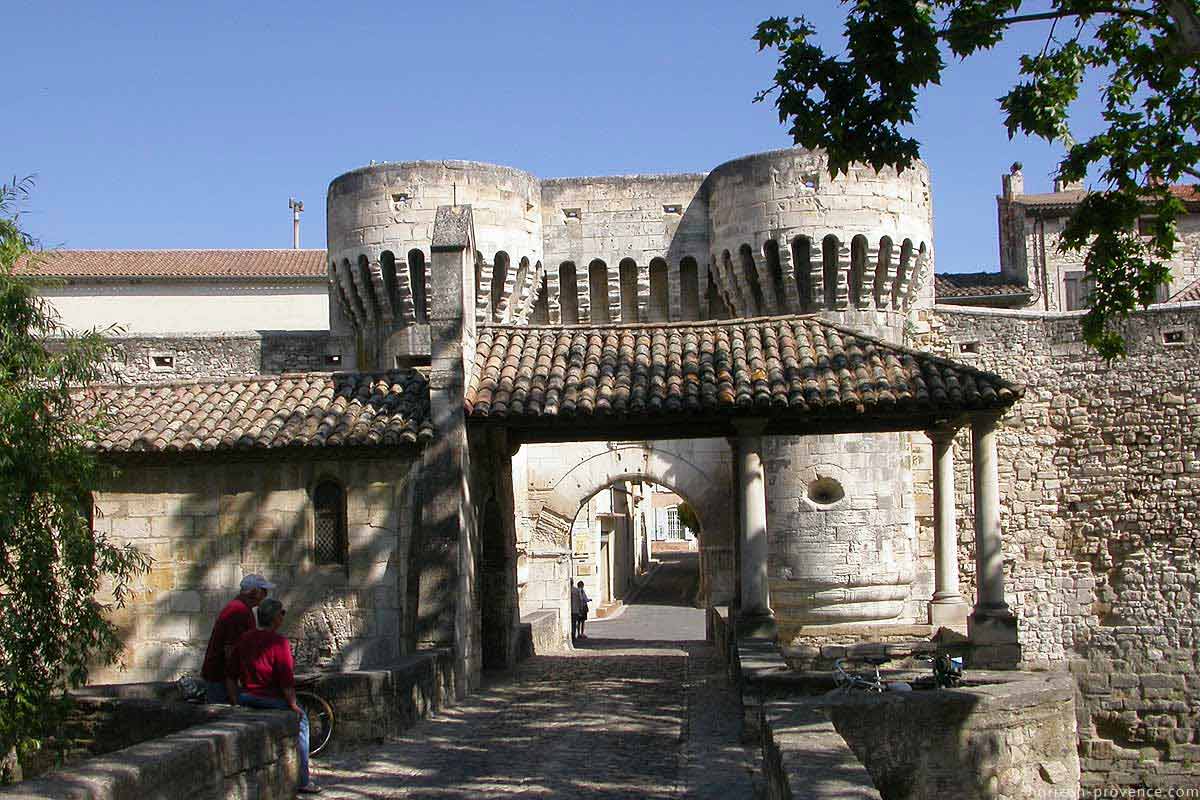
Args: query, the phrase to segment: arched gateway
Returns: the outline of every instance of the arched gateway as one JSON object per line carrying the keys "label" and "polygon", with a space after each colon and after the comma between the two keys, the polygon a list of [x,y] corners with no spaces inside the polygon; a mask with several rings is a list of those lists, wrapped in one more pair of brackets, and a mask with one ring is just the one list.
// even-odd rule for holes
{"label": "arched gateway", "polygon": [[[999,416],[1019,399],[1023,389],[987,372],[897,345],[812,313],[715,321],[532,325],[490,323],[472,315],[475,238],[470,207],[440,207],[434,230],[432,328],[445,340],[432,348],[429,404],[437,434],[422,456],[422,509],[409,580],[417,645],[453,644],[470,676],[484,663],[511,663],[511,638],[483,634],[476,573],[497,563],[503,574],[487,582],[505,595],[493,620],[516,622],[518,585],[532,558],[546,568],[543,588],[522,592],[521,606],[564,609],[570,557],[563,535],[584,500],[616,479],[643,478],[671,487],[696,505],[712,555],[707,574],[730,576],[711,585],[732,599],[740,636],[776,636],[784,626],[814,627],[834,618],[874,624],[961,623],[970,607],[959,593],[950,435],[969,425],[972,443],[977,598],[969,625],[973,641],[1009,661],[1016,651],[1016,620],[1005,603],[999,525],[996,426]],[[904,486],[907,432],[925,433],[933,443],[934,564],[920,563],[916,583],[908,566],[920,558]],[[503,538],[506,557],[498,558],[500,541],[480,542],[480,535]],[[855,469],[853,480],[836,478],[847,464]],[[501,657],[488,658],[482,648],[504,647]],[[480,525],[481,512],[500,521]],[[812,447],[777,446],[806,440]]]}
{"label": "arched gateway", "polygon": [[565,608],[567,580],[562,560],[571,556],[570,528],[582,506],[600,490],[622,481],[638,481],[657,484],[679,495],[693,507],[701,523],[700,550],[701,600],[722,605],[732,600],[736,586],[734,551],[734,487],[731,449],[725,439],[693,439],[689,440],[583,442],[566,449],[558,445],[536,444],[523,447],[514,460],[525,468],[514,468],[514,475],[527,475],[529,495],[516,501],[517,517],[526,523],[517,530],[517,548],[521,574],[521,612]]}

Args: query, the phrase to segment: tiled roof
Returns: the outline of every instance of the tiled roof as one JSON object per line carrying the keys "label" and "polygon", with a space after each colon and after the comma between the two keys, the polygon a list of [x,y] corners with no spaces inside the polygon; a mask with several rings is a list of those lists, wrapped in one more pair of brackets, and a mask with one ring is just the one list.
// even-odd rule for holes
{"label": "tiled roof", "polygon": [[939,273],[935,275],[935,295],[937,300],[958,298],[995,297],[1026,295],[1030,293],[1029,287],[1015,282],[1009,277],[997,272],[977,272],[975,273]]}
{"label": "tiled roof", "polygon": [[18,265],[18,272],[54,278],[110,280],[128,278],[149,278],[187,280],[208,279],[324,279],[327,275],[326,250],[267,249],[229,250],[64,250],[45,253],[36,265]]}
{"label": "tiled roof", "polygon": [[1169,298],[1168,302],[1181,302],[1200,301],[1200,279],[1197,279],[1184,287]]}
{"label": "tiled roof", "polygon": [[432,438],[427,380],[417,371],[396,371],[381,373],[333,373],[292,374],[135,386],[95,386],[82,391],[83,403],[99,402],[109,415],[109,426],[94,449],[108,453],[216,451],[237,451],[286,448],[379,447],[407,444]]}
{"label": "tiled roof", "polygon": [[810,315],[728,321],[655,325],[479,326],[475,361],[465,397],[469,418],[530,426],[590,422],[613,418],[666,423],[733,415],[809,421],[853,417],[947,414],[973,409],[1003,409],[1019,399],[1024,389],[974,368],[884,342]]}
{"label": "tiled roof", "polygon": [[[1012,202],[1033,208],[1043,209],[1066,210],[1074,207],[1089,193],[1085,190],[1078,189],[1066,191],[1034,194],[1021,194],[1012,198]],[[1183,201],[1188,206],[1200,206],[1200,193],[1194,185],[1176,184],[1168,187],[1171,194]]]}

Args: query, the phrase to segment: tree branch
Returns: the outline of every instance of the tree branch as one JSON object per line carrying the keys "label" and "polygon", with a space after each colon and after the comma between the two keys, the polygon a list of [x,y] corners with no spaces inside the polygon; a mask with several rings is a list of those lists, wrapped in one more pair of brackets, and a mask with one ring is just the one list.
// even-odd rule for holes
{"label": "tree branch", "polygon": [[[1057,20],[1069,17],[1079,17],[1085,14],[1073,11],[1049,11],[1001,18],[976,23],[969,27],[982,27],[986,26],[1005,27],[1024,22]],[[1115,16],[1129,16],[1141,19],[1151,20],[1156,18],[1152,13],[1140,9],[1124,8],[1116,6],[1101,6],[1087,12],[1088,17],[1095,14],[1111,14]],[[938,34],[941,39],[946,36],[948,29],[944,29]]]}

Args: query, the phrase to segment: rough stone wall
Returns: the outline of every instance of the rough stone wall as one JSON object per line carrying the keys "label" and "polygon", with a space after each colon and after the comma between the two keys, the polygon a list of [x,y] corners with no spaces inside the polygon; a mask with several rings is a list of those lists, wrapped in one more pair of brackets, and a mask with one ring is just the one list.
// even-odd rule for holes
{"label": "rough stone wall", "polygon": [[156,382],[237,375],[274,374],[289,372],[339,371],[354,368],[354,348],[352,342],[323,331],[306,332],[260,332],[147,336],[123,336],[114,338],[115,357],[110,363],[115,380],[127,383]]}
{"label": "rough stone wall", "polygon": [[[636,321],[620,319],[621,306],[619,261],[631,257],[638,265],[639,318],[645,320],[650,299],[649,262],[656,257],[667,261],[670,319],[683,319],[679,266],[683,257],[694,257],[698,267],[698,287],[702,298],[707,279],[707,255],[708,249],[707,206],[699,189],[705,177],[700,174],[676,174],[552,179],[541,182],[545,260],[552,299],[558,297],[558,268],[565,260],[576,264],[581,322],[592,318],[588,288],[588,267],[595,258],[604,261],[607,269],[609,304],[613,321]],[[552,304],[551,320],[558,321]]]}
{"label": "rough stone wall", "polygon": [[[1200,507],[1200,387],[1191,368],[1200,356],[1200,304],[1153,307],[1127,324],[1128,359],[1108,363],[1095,356],[1081,341],[1078,314],[1046,314],[939,308],[921,325],[921,347],[994,371],[1028,386],[1026,396],[1001,423],[999,451],[1007,599],[1018,615],[1024,660],[1034,666],[1071,669],[1077,680],[1080,748],[1085,785],[1120,784],[1176,785],[1200,780],[1200,703],[1196,681],[1200,619],[1200,570],[1194,555],[1200,545],[1200,530],[1193,518]],[[972,599],[974,574],[969,439],[960,433],[955,446],[959,552],[964,596]]]}
{"label": "rough stone wall", "polygon": [[[129,603],[111,614],[125,644],[124,667],[94,671],[91,679],[98,683],[173,679],[184,673],[198,673],[213,623],[222,607],[236,594],[243,574],[263,573],[279,587],[274,593],[290,611],[284,628],[300,666],[353,668],[387,663],[401,654],[404,638],[401,624],[413,513],[414,451],[385,459],[349,456],[338,460],[176,461],[169,466],[124,465],[107,490],[95,495],[95,529],[121,542],[131,542],[154,559],[150,572],[134,584]],[[346,491],[348,563],[341,565],[314,564],[311,492],[319,480],[329,477],[341,482]]]}

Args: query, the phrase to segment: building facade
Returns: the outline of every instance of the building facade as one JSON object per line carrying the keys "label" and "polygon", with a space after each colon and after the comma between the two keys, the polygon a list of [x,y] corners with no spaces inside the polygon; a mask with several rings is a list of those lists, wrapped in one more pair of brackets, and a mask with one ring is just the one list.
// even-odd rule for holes
{"label": "building facade", "polygon": [[[206,618],[244,572],[261,571],[291,586],[306,659],[328,665],[372,665],[424,646],[452,646],[462,666],[461,689],[470,688],[483,667],[511,664],[518,619],[533,612],[557,614],[565,643],[568,586],[583,576],[614,603],[646,562],[628,487],[643,482],[664,486],[687,502],[698,517],[702,603],[736,605],[751,635],[770,632],[796,664],[820,664],[828,644],[931,635],[942,626],[965,633],[983,662],[1071,671],[1077,678],[1078,735],[1085,781],[1168,784],[1198,778],[1200,710],[1194,683],[1200,613],[1191,512],[1200,501],[1194,422],[1200,411],[1200,384],[1187,368],[1200,335],[1200,304],[1159,305],[1129,322],[1130,358],[1106,363],[1081,344],[1076,315],[1058,310],[1066,286],[1007,272],[1036,308],[936,306],[929,172],[921,165],[900,175],[858,167],[832,180],[819,154],[789,149],[737,159],[706,174],[541,180],[519,170],[467,161],[374,164],[336,178],[329,187],[328,251],[321,259],[331,310],[324,342],[337,344],[342,363],[312,367],[308,334],[248,337],[237,368],[195,336],[189,381],[103,389],[123,401],[125,426],[102,448],[125,472],[95,503],[111,535],[144,544],[156,559],[137,602],[167,614],[123,621],[136,677],[170,677],[198,665]],[[1011,217],[1036,228],[1041,218],[1016,192]],[[1002,249],[1031,251],[1028,229],[1002,236]],[[343,538],[317,541],[332,520],[342,520]],[[243,366],[274,375],[237,380]]]}

